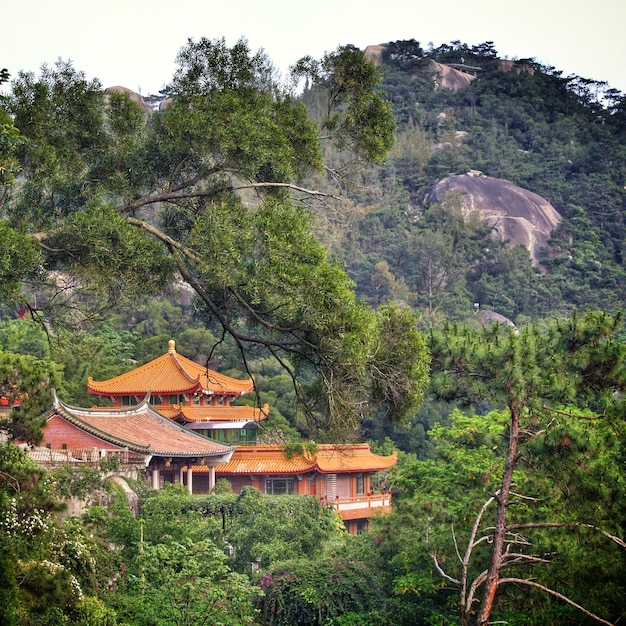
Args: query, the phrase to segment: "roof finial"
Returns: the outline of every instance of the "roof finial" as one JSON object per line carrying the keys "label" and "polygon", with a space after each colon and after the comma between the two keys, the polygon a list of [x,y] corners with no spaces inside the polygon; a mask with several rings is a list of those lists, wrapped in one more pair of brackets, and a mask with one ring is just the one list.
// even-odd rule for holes
{"label": "roof finial", "polygon": [[168,343],[168,353],[172,354],[176,353],[175,344],[175,340],[171,339]]}

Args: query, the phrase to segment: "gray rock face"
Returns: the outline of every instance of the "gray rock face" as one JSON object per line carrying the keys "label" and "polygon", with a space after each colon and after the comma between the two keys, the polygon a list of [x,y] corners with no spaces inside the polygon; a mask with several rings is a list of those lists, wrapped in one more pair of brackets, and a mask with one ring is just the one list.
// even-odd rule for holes
{"label": "gray rock face", "polygon": [[464,175],[454,175],[444,178],[426,191],[425,198],[429,203],[440,202],[447,194],[457,194],[460,198],[462,211],[466,218],[473,214],[492,227],[495,238],[509,243],[511,247],[521,245],[528,249],[534,264],[539,265],[542,254],[542,248],[546,247],[551,233],[561,222],[561,216],[547,200],[536,194],[520,187],[509,181],[485,176],[478,172],[472,172]]}

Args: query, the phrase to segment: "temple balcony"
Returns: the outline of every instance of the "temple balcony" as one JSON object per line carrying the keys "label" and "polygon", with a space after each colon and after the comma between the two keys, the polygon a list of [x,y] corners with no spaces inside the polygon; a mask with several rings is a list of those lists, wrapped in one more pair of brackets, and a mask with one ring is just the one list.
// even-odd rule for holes
{"label": "temple balcony", "polygon": [[367,518],[377,514],[385,514],[391,512],[391,493],[384,492],[366,494],[350,497],[320,498],[323,504],[331,505],[339,514],[341,518],[345,521]]}

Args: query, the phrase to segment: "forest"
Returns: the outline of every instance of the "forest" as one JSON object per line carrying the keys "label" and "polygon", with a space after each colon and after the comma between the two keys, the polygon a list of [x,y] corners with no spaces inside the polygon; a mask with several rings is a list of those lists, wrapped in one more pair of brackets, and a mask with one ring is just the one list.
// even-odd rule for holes
{"label": "forest", "polygon": [[[66,60],[33,72],[3,69],[0,80],[10,87],[0,99],[0,394],[13,408],[2,421],[6,439],[0,446],[0,620],[10,626],[323,625],[617,624],[626,617],[626,442],[624,402],[626,341],[622,319],[625,280],[626,96],[605,84],[522,59],[503,64],[491,42],[423,47],[415,40],[387,43],[378,62],[354,46],[343,46],[319,59],[304,57],[281,82],[264,52],[205,38],[183,45],[167,89],[144,100],[122,90],[108,90]],[[372,519],[371,531],[355,537],[314,497],[264,495],[250,487],[236,494],[220,481],[212,494],[192,496],[176,487],[156,491],[132,481],[137,510],[131,512],[123,492],[98,469],[41,469],[16,442],[38,444],[53,394],[76,406],[92,406],[85,381],[116,376],[158,356],[172,337],[183,355],[232,376],[254,375],[254,402],[271,406],[260,436],[269,443],[368,441],[376,453],[398,452],[398,465],[376,477],[378,486],[393,492],[393,513]],[[538,267],[525,248],[496,240],[487,224],[463,215],[458,196],[431,203],[425,191],[447,176],[472,170],[514,183],[547,199],[562,216]],[[433,63],[472,67],[476,78],[460,89],[438,88]],[[70,498],[91,503],[81,517],[63,514]],[[485,310],[504,321],[487,324]]]}

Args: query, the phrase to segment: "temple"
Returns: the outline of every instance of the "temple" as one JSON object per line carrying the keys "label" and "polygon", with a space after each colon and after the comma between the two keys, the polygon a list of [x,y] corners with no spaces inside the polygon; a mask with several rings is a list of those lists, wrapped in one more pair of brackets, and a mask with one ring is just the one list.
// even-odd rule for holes
{"label": "temple", "polygon": [[90,393],[109,398],[115,407],[131,406],[140,403],[147,395],[151,405],[161,414],[213,440],[231,445],[246,445],[256,443],[258,423],[267,417],[268,407],[236,406],[231,405],[231,400],[251,392],[255,388],[252,379],[240,380],[223,375],[197,363],[177,353],[174,340],[170,340],[167,353],[138,368],[106,381],[98,382],[89,377],[87,386]]}
{"label": "temple", "polygon": [[219,478],[228,480],[236,492],[248,484],[268,494],[299,494],[316,496],[324,503],[335,508],[350,532],[354,534],[367,530],[371,515],[391,511],[391,494],[372,491],[371,474],[395,466],[396,454],[386,457],[372,453],[368,444],[293,444],[289,446],[258,444],[258,426],[267,416],[269,408],[230,404],[232,400],[253,391],[253,379],[238,380],[211,370],[177,353],[175,343],[172,339],[165,354],[129,372],[105,381],[88,380],[89,393],[109,398],[114,406],[105,408],[80,409],[66,405],[57,400],[48,415],[44,438],[51,464],[60,458],[74,462],[92,462],[114,456],[126,469],[138,465],[156,490],[166,483],[184,484],[191,493],[209,493]]}

